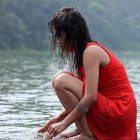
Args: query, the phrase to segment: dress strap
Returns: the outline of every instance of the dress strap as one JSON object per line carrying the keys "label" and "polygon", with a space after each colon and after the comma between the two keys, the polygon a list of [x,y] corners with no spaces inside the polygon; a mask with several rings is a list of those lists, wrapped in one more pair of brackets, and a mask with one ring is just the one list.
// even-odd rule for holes
{"label": "dress strap", "polygon": [[95,42],[89,42],[86,44],[86,48],[87,47],[91,45],[99,45],[99,43]]}

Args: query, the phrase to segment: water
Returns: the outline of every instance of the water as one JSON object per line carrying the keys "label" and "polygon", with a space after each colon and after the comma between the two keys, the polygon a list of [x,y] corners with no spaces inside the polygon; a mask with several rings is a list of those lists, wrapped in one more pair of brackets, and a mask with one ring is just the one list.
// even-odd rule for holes
{"label": "water", "polygon": [[[50,60],[46,53],[18,53],[0,52],[0,140],[35,140],[34,136],[36,132],[45,122],[47,120],[58,113],[62,108],[62,107],[53,90],[51,84],[51,80],[52,76],[56,73],[58,69],[56,63]],[[137,101],[138,106],[138,110],[137,127],[140,136],[140,76],[140,66],[139,59],[140,61],[140,56],[134,56],[130,57],[124,56],[119,56],[125,65],[129,78],[134,90]],[[71,125],[68,130],[72,129],[73,125]]]}

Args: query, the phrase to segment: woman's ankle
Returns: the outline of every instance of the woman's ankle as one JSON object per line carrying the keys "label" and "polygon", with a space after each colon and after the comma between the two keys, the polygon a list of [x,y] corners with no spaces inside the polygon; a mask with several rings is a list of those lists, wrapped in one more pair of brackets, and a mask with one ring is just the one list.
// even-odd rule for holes
{"label": "woman's ankle", "polygon": [[95,136],[87,134],[83,134],[81,133],[78,138],[78,140],[97,140]]}
{"label": "woman's ankle", "polygon": [[76,136],[80,134],[81,134],[81,130],[78,128],[76,128],[76,129],[70,132],[65,134],[61,134],[62,137],[68,138]]}
{"label": "woman's ankle", "polygon": [[89,131],[81,131],[81,134],[89,137],[94,137],[94,135]]}

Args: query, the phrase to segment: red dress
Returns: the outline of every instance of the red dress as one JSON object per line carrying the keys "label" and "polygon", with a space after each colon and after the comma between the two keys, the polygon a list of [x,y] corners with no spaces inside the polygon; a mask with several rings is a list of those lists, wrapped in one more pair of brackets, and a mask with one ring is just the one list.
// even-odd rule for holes
{"label": "red dress", "polygon": [[[99,69],[99,80],[98,87],[97,100],[90,109],[88,113],[86,115],[88,124],[91,130],[96,137],[100,140],[135,140],[137,139],[136,118],[136,102],[133,91],[132,89],[123,65],[114,55],[112,52],[111,52],[106,48],[100,44],[93,42],[87,43],[87,47],[91,45],[96,45],[104,49],[108,54],[110,58],[110,60],[109,64],[105,67]],[[85,76],[83,67],[81,66],[82,77],[83,81],[83,90],[82,94],[84,97],[85,85]]]}

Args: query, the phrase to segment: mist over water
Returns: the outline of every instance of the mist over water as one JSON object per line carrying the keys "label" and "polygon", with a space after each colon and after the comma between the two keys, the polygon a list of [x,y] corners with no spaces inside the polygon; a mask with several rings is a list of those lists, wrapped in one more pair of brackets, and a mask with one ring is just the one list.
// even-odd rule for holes
{"label": "mist over water", "polygon": [[[59,101],[56,96],[52,87],[51,82],[52,77],[57,71],[58,61],[50,61],[50,59],[45,53],[39,54],[41,53],[29,54],[8,53],[4,53],[0,55],[0,140],[31,140],[35,139],[34,136],[36,132],[45,122],[45,121],[54,116],[62,109],[62,107]],[[137,126],[139,135],[140,135],[140,78],[140,66],[139,59],[140,61],[140,56],[134,56],[130,57],[124,56],[120,56],[120,58],[124,64],[126,68],[130,81],[135,92],[138,108],[137,122]],[[74,127],[73,125],[68,128],[68,132]]]}

